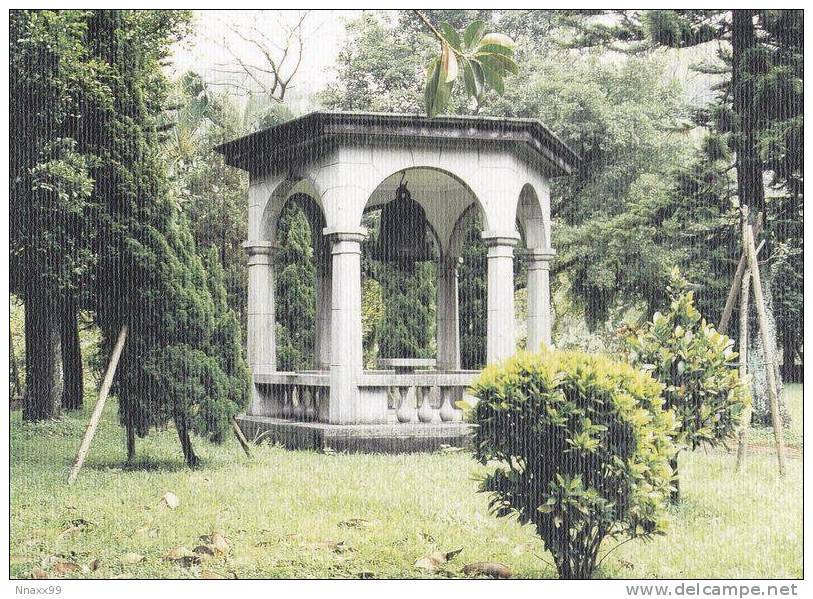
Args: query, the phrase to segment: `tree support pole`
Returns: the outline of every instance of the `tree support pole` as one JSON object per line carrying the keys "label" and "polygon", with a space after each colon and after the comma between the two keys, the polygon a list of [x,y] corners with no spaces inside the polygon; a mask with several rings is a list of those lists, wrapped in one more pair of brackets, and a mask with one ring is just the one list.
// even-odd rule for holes
{"label": "tree support pole", "polygon": [[[740,301],[739,324],[740,328],[739,343],[739,373],[741,384],[748,384],[749,390],[751,385],[747,377],[748,315],[751,276],[750,269],[746,268],[742,278],[742,284],[740,294]],[[743,413],[739,433],[739,441],[737,453],[735,471],[740,472],[747,448],[747,439],[752,413],[752,407],[750,401]],[[747,223],[743,222],[743,239],[747,234]]]}
{"label": "tree support pole", "polygon": [[[781,419],[780,420],[775,372],[773,366],[773,357],[770,353],[770,348],[766,314],[760,274],[753,234],[752,227],[748,226],[745,232],[744,246],[748,256],[748,261],[752,279],[754,297],[758,319],[759,330],[762,341],[770,406],[778,459],[780,476],[784,476],[786,471],[784,442]],[[743,214],[743,222],[748,223],[748,209],[745,205],[742,210]]]}
{"label": "tree support pole", "polygon": [[[729,291],[724,309],[717,330],[721,333],[725,333],[732,315],[735,303],[740,290],[741,280],[746,269],[748,261],[747,252],[744,248],[741,256]],[[763,226],[763,216],[761,212],[757,216],[753,231],[754,238],[757,238],[761,234]],[[745,233],[743,230],[743,239],[745,239]],[[762,246],[757,250],[757,255]]]}
{"label": "tree support pole", "polygon": [[249,444],[238,424],[236,418],[232,417],[231,420],[233,429],[236,436],[239,442],[247,457],[251,457],[250,451]]}
{"label": "tree support pole", "polygon": [[104,406],[112,384],[117,367],[128,333],[128,327],[125,323],[121,329],[101,386],[98,399],[95,406],[67,480],[69,486],[75,481],[87,455],[101,417]]}

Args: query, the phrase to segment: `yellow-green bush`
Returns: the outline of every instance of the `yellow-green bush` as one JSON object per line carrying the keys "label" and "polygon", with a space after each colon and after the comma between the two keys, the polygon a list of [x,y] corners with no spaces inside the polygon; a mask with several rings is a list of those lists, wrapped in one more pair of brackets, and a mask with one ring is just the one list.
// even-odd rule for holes
{"label": "yellow-green bush", "polygon": [[588,578],[596,567],[601,541],[607,537],[646,537],[663,531],[663,508],[669,492],[672,472],[668,461],[674,452],[671,437],[675,424],[672,413],[663,409],[662,385],[629,365],[578,352],[546,352],[539,354],[521,353],[501,364],[487,367],[473,386],[473,393],[479,400],[473,413],[476,424],[475,456],[483,464],[495,463],[496,467],[482,482],[481,490],[491,494],[490,505],[498,516],[516,514],[522,523],[532,523],[552,555],[561,578]]}

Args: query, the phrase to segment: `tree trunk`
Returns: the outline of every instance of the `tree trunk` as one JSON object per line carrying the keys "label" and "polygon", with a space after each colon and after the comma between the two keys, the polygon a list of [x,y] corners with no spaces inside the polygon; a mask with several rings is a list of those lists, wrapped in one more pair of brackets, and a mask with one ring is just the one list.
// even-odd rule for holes
{"label": "tree trunk", "polygon": [[670,497],[671,502],[676,505],[680,502],[680,483],[679,478],[678,459],[679,455],[677,453],[670,461],[670,465],[673,471],[673,484],[674,490],[671,492]]}
{"label": "tree trunk", "polygon": [[[763,171],[763,165],[760,159],[757,144],[756,117],[754,85],[746,71],[748,52],[756,46],[756,39],[754,30],[752,10],[733,10],[732,51],[733,67],[732,74],[733,96],[733,108],[739,124],[736,137],[736,161],[738,196],[741,205],[747,205],[753,215],[765,210]],[[765,220],[766,226],[770,221],[766,214]]]}
{"label": "tree trunk", "polygon": [[23,395],[23,391],[16,354],[13,341],[13,336],[10,330],[9,337],[9,349],[11,369],[13,390],[13,394],[11,400],[14,401],[18,401],[18,398]]}
{"label": "tree trunk", "polygon": [[25,304],[26,387],[23,410],[23,420],[34,421],[59,417],[63,388],[60,331],[60,319],[49,294],[41,287],[32,283],[26,291]]}
{"label": "tree trunk", "polygon": [[[736,162],[738,197],[741,205],[747,206],[752,214],[765,213],[765,231],[770,230],[771,220],[765,210],[765,200],[763,174],[763,165],[758,153],[754,85],[747,73],[747,54],[757,45],[753,21],[754,10],[732,10],[732,62],[733,106],[739,124],[736,134]],[[752,374],[753,386],[753,419],[755,423],[764,424],[770,423],[766,369],[763,357],[762,343],[754,314],[749,325],[748,371]],[[769,333],[769,355],[778,355],[776,344],[776,329],[772,303],[771,283],[772,277],[766,268],[763,282]],[[781,370],[778,364],[774,364],[780,405],[783,422],[787,423],[789,419],[781,394],[782,385]],[[770,256],[770,244],[764,249],[764,257]]]}
{"label": "tree trunk", "polygon": [[80,410],[83,406],[83,373],[81,349],[78,330],[78,311],[75,299],[66,300],[63,311],[61,325],[61,347],[64,376],[64,386],[62,398],[62,407],[67,410]]}
{"label": "tree trunk", "polygon": [[195,453],[192,445],[188,427],[185,416],[181,414],[176,414],[174,418],[175,423],[182,449],[185,461],[190,468],[194,468],[200,465],[200,461]]}
{"label": "tree trunk", "polygon": [[134,463],[135,459],[135,453],[136,441],[135,430],[133,426],[128,423],[125,428],[126,428],[127,461],[128,465]]}

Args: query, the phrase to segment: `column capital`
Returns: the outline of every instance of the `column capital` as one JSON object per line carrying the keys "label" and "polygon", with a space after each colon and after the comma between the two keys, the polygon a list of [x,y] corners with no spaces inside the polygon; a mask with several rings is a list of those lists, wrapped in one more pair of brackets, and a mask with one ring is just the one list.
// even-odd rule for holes
{"label": "column capital", "polygon": [[481,237],[486,245],[487,247],[504,246],[514,247],[520,242],[520,235],[516,230],[510,231],[486,230],[481,233]]}
{"label": "column capital", "polygon": [[279,248],[272,242],[264,240],[250,240],[242,243],[242,247],[248,256],[261,255],[269,255],[273,256]]}
{"label": "column capital", "polygon": [[367,238],[368,232],[365,227],[325,227],[322,232],[324,236],[329,238],[333,243],[347,241],[360,243]]}
{"label": "column capital", "polygon": [[557,253],[555,249],[551,248],[531,248],[521,252],[529,264],[542,263],[548,264],[553,260]]}

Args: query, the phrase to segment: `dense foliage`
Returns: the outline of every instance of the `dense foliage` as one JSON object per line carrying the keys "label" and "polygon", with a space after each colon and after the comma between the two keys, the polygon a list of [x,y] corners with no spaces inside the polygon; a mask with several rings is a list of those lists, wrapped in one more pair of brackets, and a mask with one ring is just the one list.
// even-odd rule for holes
{"label": "dense foliage", "polygon": [[[62,301],[73,301],[73,331],[77,307],[90,309],[103,334],[103,344],[108,353],[125,323],[130,331],[115,379],[122,423],[128,428],[128,457],[133,458],[135,436],[174,420],[188,464],[198,462],[191,445],[191,430],[221,441],[232,417],[247,400],[247,377],[238,322],[226,304],[222,269],[210,253],[205,266],[173,194],[161,145],[168,128],[164,117],[169,87],[160,64],[169,54],[171,44],[185,34],[191,17],[187,11],[97,11],[15,11],[12,50],[20,133],[32,136],[36,143],[19,140],[17,159],[12,161],[13,191],[12,214],[32,236],[20,242],[19,282],[31,324],[26,330],[28,374],[39,382],[51,408],[39,410],[44,401],[32,392],[30,419],[54,416],[53,391],[62,374],[58,365],[60,332],[52,330]],[[33,283],[38,285],[38,295],[26,292]]]}
{"label": "dense foliage", "polygon": [[295,201],[288,201],[278,222],[279,250],[275,257],[276,275],[277,368],[284,371],[314,369],[315,318],[316,310],[315,281],[316,271],[311,229],[302,207]]}
{"label": "dense foliage", "polygon": [[221,441],[232,417],[241,409],[247,398],[246,370],[236,321],[223,300],[223,270],[206,270],[196,248],[187,220],[173,200],[157,136],[157,119],[167,97],[167,86],[159,66],[175,33],[187,22],[185,13],[157,21],[158,14],[124,11],[93,11],[88,26],[91,52],[108,68],[104,82],[109,86],[114,101],[109,105],[90,105],[85,121],[95,124],[85,135],[87,149],[98,158],[93,172],[95,183],[94,193],[103,207],[95,309],[105,340],[111,345],[123,323],[130,324],[130,333],[119,367],[116,386],[120,399],[121,420],[130,433],[128,455],[133,456],[133,435],[145,435],[151,427],[174,421],[188,465],[197,464],[189,434],[191,430]]}
{"label": "dense foliage", "polygon": [[[96,257],[91,248],[94,230],[86,218],[95,208],[91,195],[93,184],[88,157],[78,147],[77,136],[81,123],[79,109],[84,101],[110,101],[109,93],[94,77],[100,66],[89,56],[84,40],[86,30],[85,13],[81,11],[11,11],[10,16],[9,98],[10,102],[10,290],[23,299],[26,306],[26,386],[24,415],[29,421],[57,417],[61,407],[63,385],[60,314],[78,301],[81,289],[96,264]],[[81,388],[73,401],[81,401]]]}
{"label": "dense foliage", "polygon": [[714,326],[706,322],[694,304],[694,295],[681,275],[674,271],[668,291],[671,302],[666,313],[655,312],[650,322],[628,340],[633,361],[664,385],[665,407],[674,411],[678,426],[677,444],[694,450],[703,444],[712,447],[723,443],[734,436],[747,401],[746,387],[740,381],[732,340],[715,330]]}
{"label": "dense foliage", "polygon": [[628,365],[581,353],[547,352],[539,354],[521,353],[501,364],[487,367],[473,385],[473,394],[480,400],[474,409],[476,458],[484,464],[496,463],[496,469],[484,479],[481,489],[491,495],[490,505],[499,517],[515,514],[521,523],[532,523],[554,557],[561,578],[590,578],[596,566],[601,544],[606,537],[647,537],[663,531],[663,510],[672,475],[669,462],[674,450],[671,439],[674,426],[674,414],[664,409],[661,384]]}

